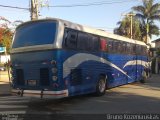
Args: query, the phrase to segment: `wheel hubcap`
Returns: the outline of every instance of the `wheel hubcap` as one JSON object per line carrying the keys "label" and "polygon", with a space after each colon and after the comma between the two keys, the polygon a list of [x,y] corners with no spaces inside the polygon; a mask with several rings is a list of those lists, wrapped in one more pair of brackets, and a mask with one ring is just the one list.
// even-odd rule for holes
{"label": "wheel hubcap", "polygon": [[99,82],[99,90],[101,93],[105,91],[105,80],[101,79]]}

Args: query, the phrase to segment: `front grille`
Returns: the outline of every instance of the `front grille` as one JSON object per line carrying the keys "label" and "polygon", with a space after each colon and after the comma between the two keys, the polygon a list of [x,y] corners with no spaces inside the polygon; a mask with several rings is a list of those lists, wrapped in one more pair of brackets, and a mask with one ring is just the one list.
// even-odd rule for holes
{"label": "front grille", "polygon": [[16,81],[17,85],[24,85],[25,81],[24,80],[24,73],[22,69],[17,69],[16,72]]}
{"label": "front grille", "polygon": [[40,72],[39,74],[39,69],[40,69],[38,64],[32,64],[34,63],[31,64],[30,62],[29,64],[25,64],[24,69],[25,73],[24,73],[25,75],[25,79],[28,80],[39,80],[39,79],[40,75],[39,77]]}
{"label": "front grille", "polygon": [[45,86],[49,86],[50,82],[49,81],[49,69],[47,68],[41,68],[40,71],[40,85]]}

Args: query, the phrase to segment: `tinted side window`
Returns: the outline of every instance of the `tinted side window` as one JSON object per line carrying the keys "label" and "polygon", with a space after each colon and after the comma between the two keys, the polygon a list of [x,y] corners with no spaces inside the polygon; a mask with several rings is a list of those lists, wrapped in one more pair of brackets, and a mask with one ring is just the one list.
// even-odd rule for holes
{"label": "tinted side window", "polygon": [[107,53],[107,40],[104,38],[100,38],[101,48],[102,51],[106,51]]}
{"label": "tinted side window", "polygon": [[89,36],[87,34],[79,32],[78,34],[77,45],[77,49],[82,50],[89,50]]}
{"label": "tinted side window", "polygon": [[147,47],[143,46],[142,47],[142,52],[143,50],[142,55],[147,55],[148,54]]}
{"label": "tinted side window", "polygon": [[118,41],[114,41],[113,44],[113,52],[117,53],[118,51],[119,46],[118,48],[119,45],[119,42]]}
{"label": "tinted side window", "polygon": [[112,40],[108,40],[108,45],[107,43],[108,47],[107,45],[108,51],[110,54],[113,50],[113,41]]}
{"label": "tinted side window", "polygon": [[78,50],[93,51],[98,51],[100,47],[98,46],[100,46],[98,37],[95,36],[88,33],[84,33],[80,32],[78,34],[77,44],[77,48]]}
{"label": "tinted side window", "polygon": [[126,42],[122,42],[122,53],[126,53]]}
{"label": "tinted side window", "polygon": [[128,47],[126,49],[128,54],[131,54],[131,44],[129,43],[128,42],[126,47]]}
{"label": "tinted side window", "polygon": [[65,47],[71,49],[76,49],[77,45],[77,32],[72,30],[68,30],[70,31],[66,31],[65,34],[64,38],[65,42]]}
{"label": "tinted side window", "polygon": [[134,46],[131,42],[130,47],[130,53],[133,54],[133,48]]}
{"label": "tinted side window", "polygon": [[91,50],[96,51],[98,51],[100,48],[99,40],[98,37],[92,35],[91,38],[91,44],[92,42],[91,46],[92,44]]}
{"label": "tinted side window", "polygon": [[122,53],[123,49],[122,48],[122,43],[118,41],[118,51],[116,52],[121,53]]}
{"label": "tinted side window", "polygon": [[137,45],[136,46],[136,52],[139,56],[141,53],[141,46]]}
{"label": "tinted side window", "polygon": [[144,46],[145,52],[144,51],[145,55],[149,55],[149,52],[146,46],[145,48]]}
{"label": "tinted side window", "polygon": [[133,44],[133,54],[136,54],[136,46],[137,45]]}

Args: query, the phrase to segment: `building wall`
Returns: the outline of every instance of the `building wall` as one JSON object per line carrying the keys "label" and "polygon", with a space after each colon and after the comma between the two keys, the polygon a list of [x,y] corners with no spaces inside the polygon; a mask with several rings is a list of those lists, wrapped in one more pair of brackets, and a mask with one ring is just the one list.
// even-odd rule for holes
{"label": "building wall", "polygon": [[160,48],[160,41],[156,41],[155,44],[155,48]]}
{"label": "building wall", "polygon": [[0,63],[5,63],[9,61],[10,61],[10,55],[0,55]]}
{"label": "building wall", "polygon": [[[155,73],[159,73],[160,72],[159,69],[160,69],[158,65],[160,61],[160,57],[159,56],[158,57],[156,53],[156,58],[155,69]],[[155,41],[155,48],[160,48],[160,39],[159,39]]]}

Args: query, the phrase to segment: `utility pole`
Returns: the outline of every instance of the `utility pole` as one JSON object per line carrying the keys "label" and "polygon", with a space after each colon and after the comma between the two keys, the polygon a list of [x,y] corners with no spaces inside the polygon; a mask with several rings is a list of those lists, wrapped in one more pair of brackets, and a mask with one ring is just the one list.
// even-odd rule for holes
{"label": "utility pole", "polygon": [[130,17],[130,37],[132,40],[133,36],[133,16],[135,16],[135,14],[133,13],[129,13],[127,14],[121,14],[124,16]]}
{"label": "utility pole", "polygon": [[39,15],[39,9],[38,0],[31,0],[31,20],[37,20]]}
{"label": "utility pole", "polygon": [[31,9],[30,13],[31,11],[31,20],[37,20],[39,16],[39,9],[43,7],[49,7],[49,0],[31,0],[30,3]]}

